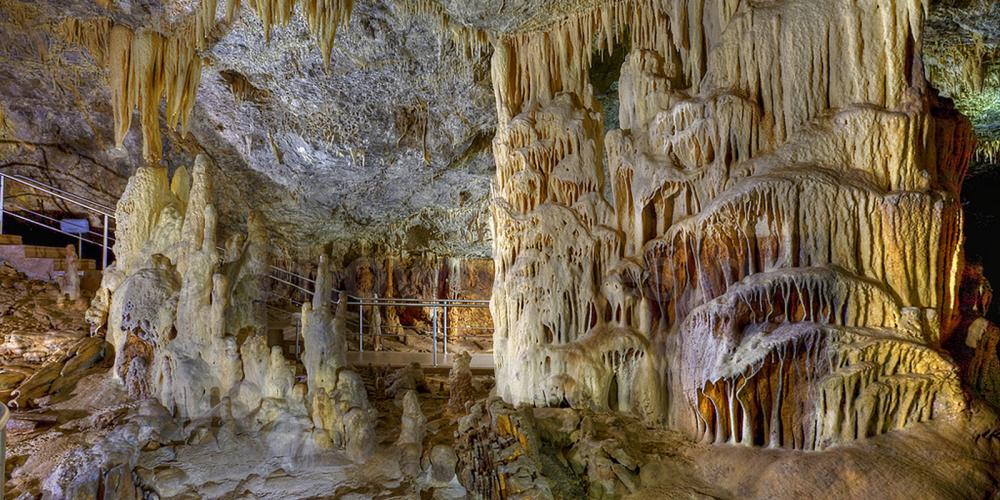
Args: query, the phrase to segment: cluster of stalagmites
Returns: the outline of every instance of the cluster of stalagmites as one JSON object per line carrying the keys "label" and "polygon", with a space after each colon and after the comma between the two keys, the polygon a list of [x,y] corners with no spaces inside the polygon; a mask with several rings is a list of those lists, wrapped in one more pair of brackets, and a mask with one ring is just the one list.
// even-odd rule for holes
{"label": "cluster of stalagmites", "polygon": [[[919,55],[926,0],[786,0],[762,4],[736,0],[613,0],[572,13],[544,28],[497,37],[491,70],[498,109],[493,218],[496,280],[492,297],[498,395],[514,404],[589,406],[629,411],[709,441],[812,449],[874,435],[958,411],[965,405],[954,366],[939,350],[959,324],[962,224],[958,193],[974,147],[968,124],[937,101],[925,81]],[[205,171],[197,166],[191,179],[182,169],[169,184],[164,169],[140,169],[119,208],[118,270],[108,274],[93,317],[106,324],[117,353],[115,373],[136,395],[151,394],[181,416],[201,416],[224,400],[238,413],[305,415],[335,443],[351,448],[349,428],[362,429],[371,414],[359,379],[342,368],[342,342],[329,308],[330,285],[320,280],[314,302],[302,311],[308,384],[296,385],[288,363],[255,332],[256,282],[266,265],[259,222],[251,216],[246,241],[230,240],[218,251]],[[198,71],[193,49],[205,40],[215,19],[215,2],[203,2],[193,36],[175,39],[108,26],[92,33],[71,26],[70,35],[100,54],[110,68],[118,129],[124,132],[134,107],[142,113],[149,157],[160,148],[154,132],[161,95],[166,97],[169,124],[186,122]],[[606,131],[588,73],[594,53],[628,47],[619,82],[621,130]],[[351,2],[309,1],[301,7],[327,58],[335,29],[346,21]],[[252,1],[266,28],[289,21],[296,1]],[[450,24],[445,12],[424,1],[410,7]],[[483,36],[472,32],[467,45],[478,48]]]}
{"label": "cluster of stalagmites", "polygon": [[[955,365],[939,351],[958,323],[958,279],[962,271],[962,221],[958,193],[974,147],[968,123],[939,104],[924,80],[919,54],[926,4],[916,0],[813,1],[787,0],[762,5],[738,0],[637,1],[609,1],[565,18],[542,30],[511,35],[495,43],[493,74],[499,121],[494,146],[497,168],[493,214],[496,277],[493,296],[498,395],[512,403],[607,408],[629,411],[708,441],[810,449],[880,434],[965,408]],[[619,82],[621,130],[605,131],[587,72],[594,52],[629,47]]]}
{"label": "cluster of stalagmites", "polygon": [[324,256],[312,303],[302,307],[302,331],[306,384],[296,383],[294,363],[286,358],[281,346],[268,344],[263,330],[265,309],[263,278],[268,271],[267,236],[256,213],[249,216],[246,232],[218,242],[215,211],[211,201],[211,165],[200,155],[191,174],[181,166],[169,181],[165,167],[141,167],[132,178],[117,208],[116,263],[105,272],[102,286],[87,315],[95,329],[106,329],[108,341],[116,348],[113,374],[135,398],[155,398],[177,419],[197,419],[225,411],[252,428],[281,439],[304,440],[303,453],[333,447],[346,449],[351,457],[361,462],[372,453],[374,413],[359,375],[345,368],[344,355],[346,348],[343,325],[334,319]]}
{"label": "cluster of stalagmites", "polygon": [[456,436],[456,448],[459,458],[459,478],[473,496],[481,498],[648,498],[652,491],[639,489],[649,478],[640,478],[641,467],[648,463],[650,443],[643,443],[635,431],[646,428],[634,419],[607,412],[595,412],[565,408],[514,408],[497,398],[489,398],[471,405],[469,413],[460,419]]}

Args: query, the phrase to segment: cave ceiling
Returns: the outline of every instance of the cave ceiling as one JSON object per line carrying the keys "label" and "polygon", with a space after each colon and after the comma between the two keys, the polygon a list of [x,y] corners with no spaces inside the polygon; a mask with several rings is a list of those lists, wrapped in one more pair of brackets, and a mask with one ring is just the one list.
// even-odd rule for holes
{"label": "cave ceiling", "polygon": [[[338,33],[328,68],[301,15],[274,29],[267,41],[259,19],[246,5],[231,23],[222,21],[226,2],[219,1],[219,20],[200,55],[205,59],[187,135],[163,128],[163,163],[171,168],[191,164],[197,152],[212,157],[224,180],[218,188],[223,225],[240,231],[239,207],[251,206],[263,212],[276,249],[293,256],[313,252],[320,243],[332,242],[340,252],[398,251],[466,256],[489,256],[491,245],[488,210],[494,163],[490,145],[496,128],[496,108],[489,70],[490,49],[464,50],[448,32],[468,31],[492,38],[537,29],[566,14],[593,6],[597,1],[533,0],[360,0],[355,3],[349,24]],[[144,162],[139,120],[135,118],[122,148],[115,147],[114,121],[107,71],[92,53],[67,39],[61,28],[68,18],[87,20],[109,18],[116,24],[168,33],[196,13],[197,0],[147,0],[108,2],[85,0],[2,1],[0,9],[0,163],[6,171],[32,176],[112,205],[136,167]],[[932,3],[924,56],[933,83],[972,119],[981,143],[980,163],[994,162],[1000,138],[1000,1],[943,1]]]}

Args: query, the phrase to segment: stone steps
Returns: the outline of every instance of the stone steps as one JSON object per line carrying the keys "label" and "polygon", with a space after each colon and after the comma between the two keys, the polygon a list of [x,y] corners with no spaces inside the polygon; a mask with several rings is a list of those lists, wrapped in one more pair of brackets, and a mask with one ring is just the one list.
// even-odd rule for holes
{"label": "stone steps", "polygon": [[0,245],[21,245],[23,244],[21,236],[17,235],[9,234],[0,234]]}
{"label": "stone steps", "polygon": [[[0,234],[0,262],[5,262],[32,279],[51,281],[65,274],[66,268],[66,247],[53,247],[37,245],[25,245],[20,235],[8,234]],[[97,269],[97,265],[95,259],[78,259],[78,270],[82,275],[85,288],[92,288],[92,283],[100,283],[100,273]]]}
{"label": "stone steps", "polygon": [[[78,271],[97,271],[96,261],[92,259],[78,259]],[[58,272],[64,272],[66,265],[64,259],[54,260],[54,270]]]}
{"label": "stone steps", "polygon": [[63,259],[67,253],[64,248],[33,245],[21,245],[23,249],[25,257],[33,258]]}

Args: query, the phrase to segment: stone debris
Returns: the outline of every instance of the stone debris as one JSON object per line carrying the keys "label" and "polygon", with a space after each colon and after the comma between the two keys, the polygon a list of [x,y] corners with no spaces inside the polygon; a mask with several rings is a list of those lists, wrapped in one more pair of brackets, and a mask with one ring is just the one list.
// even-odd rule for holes
{"label": "stone debris", "polygon": [[[88,336],[88,328],[81,315],[86,306],[78,300],[63,300],[65,291],[55,284],[28,279],[6,264],[0,264],[0,300],[3,304],[0,319],[0,332],[3,336],[3,343],[0,347],[0,397],[10,408],[23,410],[35,406],[40,402],[68,397],[79,379],[89,373],[92,367],[102,365],[106,352],[106,343],[103,338]],[[72,247],[66,253],[76,255]]]}

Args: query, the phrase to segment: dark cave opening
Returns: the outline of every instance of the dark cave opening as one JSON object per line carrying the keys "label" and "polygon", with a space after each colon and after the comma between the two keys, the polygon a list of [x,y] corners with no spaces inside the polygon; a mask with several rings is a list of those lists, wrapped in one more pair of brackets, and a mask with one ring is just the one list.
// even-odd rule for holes
{"label": "dark cave opening", "polygon": [[[968,265],[982,265],[985,276],[994,287],[1000,285],[1000,254],[997,250],[1000,246],[1000,234],[997,230],[1000,225],[1000,205],[996,201],[996,193],[1000,191],[1000,164],[975,163],[970,169],[962,189],[962,203],[965,215],[964,233],[965,237],[965,260]],[[994,322],[1000,321],[1000,304],[994,300],[986,314],[987,319]]]}
{"label": "dark cave opening", "polygon": [[[83,259],[92,259],[100,266],[102,259],[102,246],[91,242],[101,240],[98,236],[91,234],[85,236],[88,241],[83,241],[81,246],[79,238],[60,233],[56,231],[43,228],[8,214],[5,214],[3,221],[3,233],[21,236],[23,245],[31,245],[53,247],[63,247],[67,245],[74,245],[78,250],[78,256]],[[108,253],[108,264],[112,263],[114,259],[113,251],[109,245]],[[100,231],[100,228],[91,228],[95,231]],[[108,244],[113,245],[113,240]]]}
{"label": "dark cave opening", "polygon": [[619,83],[622,67],[630,50],[627,44],[618,44],[610,54],[603,51],[599,52],[593,56],[589,74],[595,100],[601,105],[604,132],[620,128],[619,113]]}

